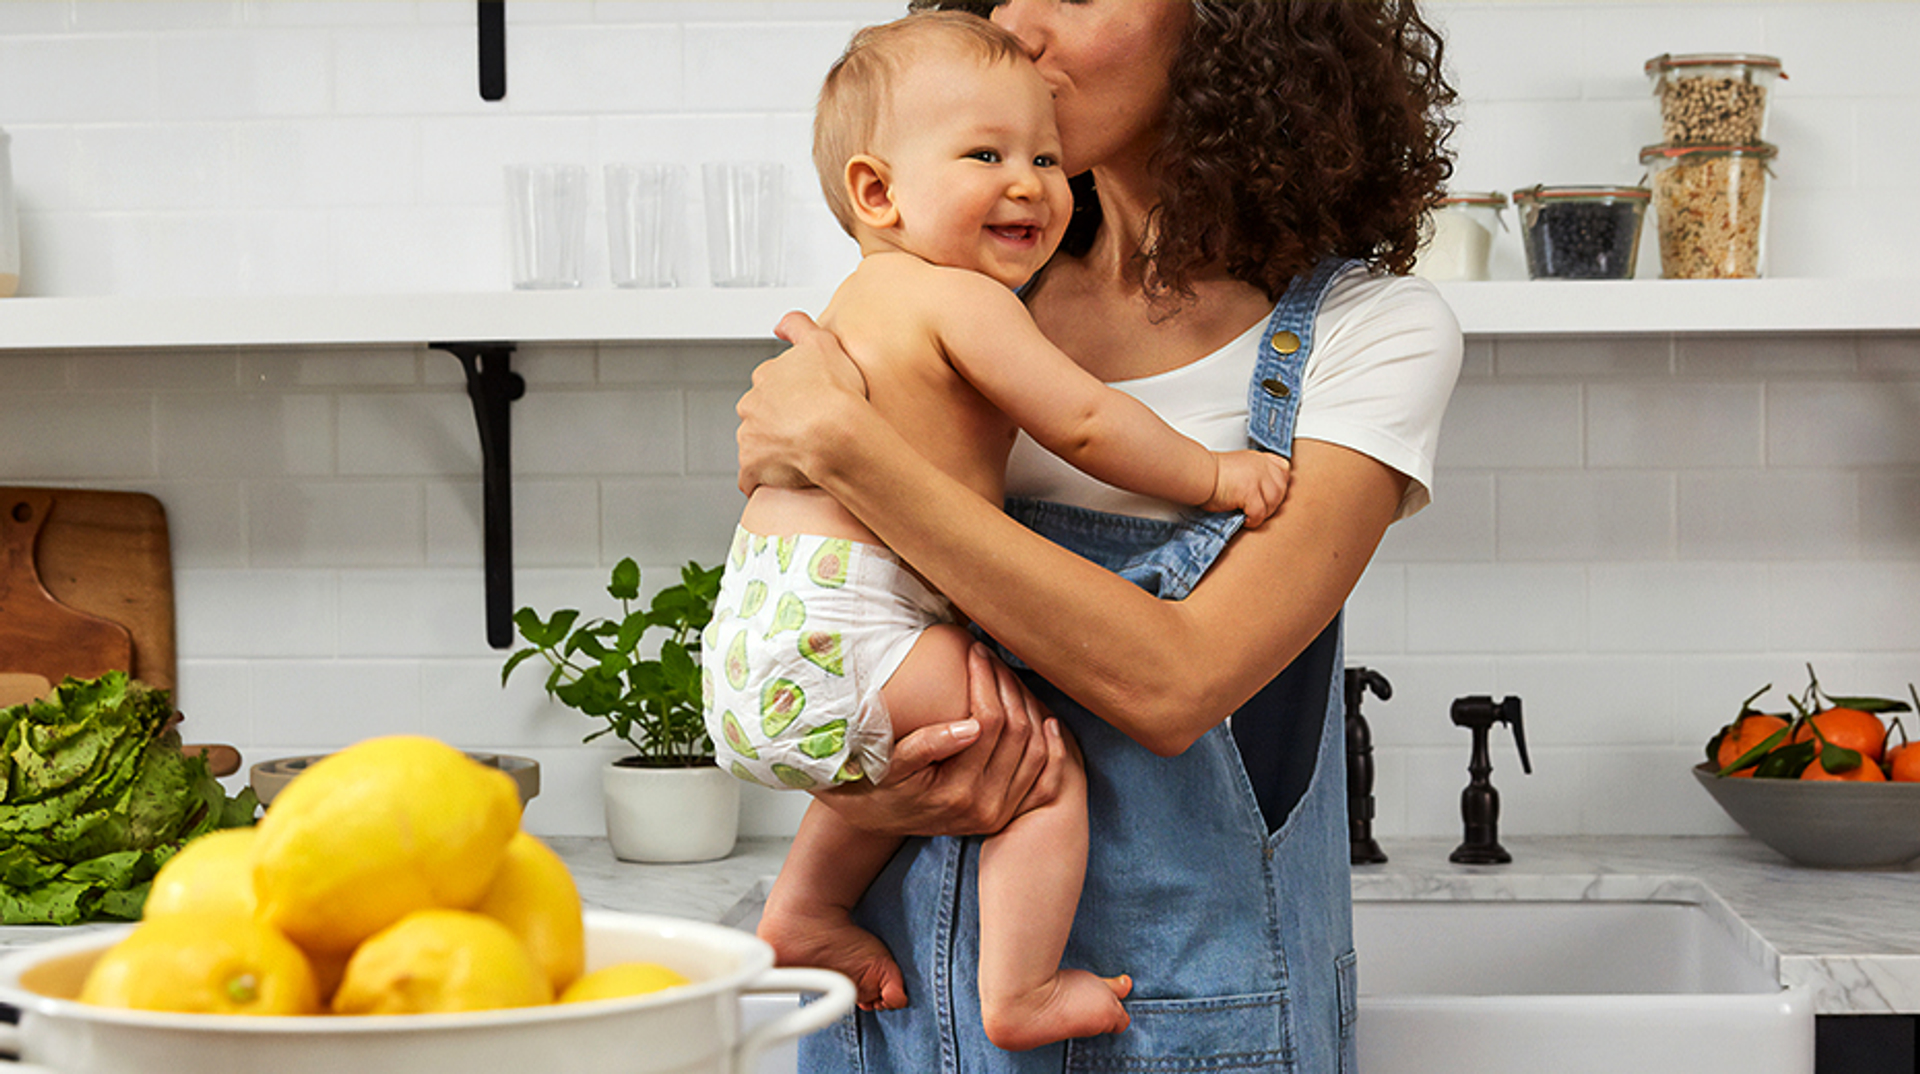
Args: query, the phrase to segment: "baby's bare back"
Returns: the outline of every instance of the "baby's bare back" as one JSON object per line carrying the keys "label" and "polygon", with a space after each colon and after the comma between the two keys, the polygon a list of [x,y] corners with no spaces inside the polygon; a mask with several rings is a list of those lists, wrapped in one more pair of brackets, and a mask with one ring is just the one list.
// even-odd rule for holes
{"label": "baby's bare back", "polygon": [[[938,268],[903,253],[868,256],[839,288],[817,321],[834,334],[862,373],[872,406],[909,442],[935,465],[995,504],[1002,501],[1006,463],[1016,430],[1012,421],[960,375],[946,357],[937,314],[951,313],[951,305],[940,305],[955,270]],[[882,544],[870,530],[821,490],[779,490],[762,487],[753,493],[741,523],[757,534],[816,533]]]}

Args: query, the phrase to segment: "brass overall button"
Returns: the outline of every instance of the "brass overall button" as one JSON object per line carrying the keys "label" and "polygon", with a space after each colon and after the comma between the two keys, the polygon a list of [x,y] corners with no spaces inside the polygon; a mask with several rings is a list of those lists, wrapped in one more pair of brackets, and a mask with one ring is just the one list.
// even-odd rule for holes
{"label": "brass overall button", "polygon": [[1272,397],[1285,400],[1290,394],[1290,390],[1287,385],[1278,379],[1269,378],[1261,381],[1261,388]]}
{"label": "brass overall button", "polygon": [[1297,335],[1289,331],[1281,331],[1274,334],[1271,339],[1271,344],[1275,352],[1282,355],[1290,355],[1300,350],[1301,342]]}

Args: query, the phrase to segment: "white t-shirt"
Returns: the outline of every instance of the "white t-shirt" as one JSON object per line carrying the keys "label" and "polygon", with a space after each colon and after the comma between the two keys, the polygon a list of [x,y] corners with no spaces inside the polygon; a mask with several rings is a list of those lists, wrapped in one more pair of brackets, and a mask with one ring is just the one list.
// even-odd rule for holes
{"label": "white t-shirt", "polygon": [[[1335,280],[1322,305],[1305,369],[1294,436],[1343,446],[1373,458],[1411,478],[1395,519],[1409,517],[1429,503],[1433,464],[1442,416],[1460,367],[1463,343],[1456,319],[1435,288],[1423,278],[1376,275],[1357,265]],[[1266,318],[1214,353],[1168,372],[1110,384],[1147,404],[1177,430],[1218,452],[1248,448],[1248,393]],[[1006,493],[1139,517],[1171,518],[1186,509],[1117,488],[1076,470],[1021,433],[1009,459]]]}

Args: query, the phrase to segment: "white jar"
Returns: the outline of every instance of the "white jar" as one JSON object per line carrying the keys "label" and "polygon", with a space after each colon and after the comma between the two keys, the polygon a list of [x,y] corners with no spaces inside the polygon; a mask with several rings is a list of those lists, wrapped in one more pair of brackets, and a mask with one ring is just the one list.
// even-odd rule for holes
{"label": "white jar", "polygon": [[1501,211],[1507,204],[1506,195],[1495,192],[1463,193],[1444,195],[1429,217],[1424,241],[1413,269],[1414,274],[1432,280],[1485,280],[1489,278],[1489,256],[1496,229],[1505,229]]}
{"label": "white jar", "polygon": [[0,128],[0,299],[14,295],[18,288],[20,261],[19,236],[10,164],[10,136]]}

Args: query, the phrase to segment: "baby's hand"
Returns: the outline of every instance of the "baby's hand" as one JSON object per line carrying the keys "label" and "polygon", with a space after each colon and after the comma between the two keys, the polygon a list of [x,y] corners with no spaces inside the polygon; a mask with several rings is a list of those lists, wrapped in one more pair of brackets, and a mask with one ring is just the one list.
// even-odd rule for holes
{"label": "baby's hand", "polygon": [[1216,478],[1213,498],[1201,506],[1208,511],[1242,510],[1247,528],[1257,527],[1278,510],[1290,484],[1291,470],[1289,460],[1279,455],[1252,450],[1216,453]]}

